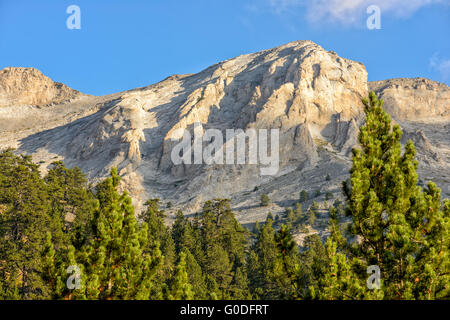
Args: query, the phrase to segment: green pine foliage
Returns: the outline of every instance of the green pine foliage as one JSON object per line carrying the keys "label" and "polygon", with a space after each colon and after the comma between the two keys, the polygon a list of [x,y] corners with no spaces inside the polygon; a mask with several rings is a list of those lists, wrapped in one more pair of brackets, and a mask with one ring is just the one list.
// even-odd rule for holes
{"label": "green pine foliage", "polygon": [[47,186],[41,177],[38,166],[32,162],[30,156],[16,156],[10,149],[0,153],[0,276],[3,298],[10,299],[44,299],[52,296],[48,286],[42,279],[40,275],[42,271],[41,255],[46,242],[46,233],[50,232],[58,235],[58,240],[63,242],[62,227],[63,223],[59,216],[53,214]]}
{"label": "green pine foliage", "polygon": [[210,288],[219,299],[239,299],[243,297],[235,294],[247,290],[246,281],[242,281],[238,276],[238,270],[243,268],[245,264],[246,251],[248,240],[248,233],[236,220],[230,206],[230,201],[227,199],[214,199],[216,200],[206,202],[200,215],[200,219],[197,223],[196,228],[199,234],[203,253],[199,260],[201,266],[211,278],[210,281],[214,285]]}
{"label": "green pine foliage", "polygon": [[181,252],[179,260],[176,269],[175,275],[173,277],[168,297],[169,300],[192,300],[194,296],[194,293],[192,289],[192,286],[189,281],[186,264],[186,252]]}
{"label": "green pine foliage", "polygon": [[300,193],[300,202],[303,203],[309,200],[309,195],[307,191],[306,190],[302,190]]}
{"label": "green pine foliage", "polygon": [[[423,190],[418,186],[414,145],[409,141],[402,152],[400,141],[402,133],[398,125],[392,126],[390,116],[382,109],[383,101],[378,99],[372,91],[367,99],[363,100],[366,113],[366,124],[361,128],[359,138],[361,149],[353,150],[353,164],[350,183],[344,183],[344,191],[347,197],[346,215],[352,218],[347,237],[342,237],[337,230],[334,236],[344,253],[336,252],[335,243],[330,243],[327,249],[333,261],[334,272],[342,267],[344,271],[341,277],[332,279],[338,284],[332,284],[328,280],[327,286],[336,286],[336,290],[330,289],[326,296],[341,298],[336,292],[352,278],[354,286],[363,287],[367,276],[366,271],[368,266],[375,265],[381,269],[382,285],[377,296],[386,299],[431,299],[448,297],[450,288],[449,267],[449,229],[450,217],[445,206],[441,201],[440,189],[432,182]],[[345,294],[356,299],[369,296],[355,287]],[[353,257],[356,261],[344,261],[343,253]],[[355,273],[350,276],[351,269]]]}
{"label": "green pine foliage", "polygon": [[99,204],[94,213],[93,226],[94,235],[92,240],[80,250],[75,252],[73,245],[69,249],[70,253],[66,267],[76,266],[80,269],[81,277],[81,288],[77,289],[66,288],[61,294],[61,298],[70,299],[99,299],[103,300],[122,299],[149,299],[154,277],[161,265],[162,259],[158,244],[154,247],[149,246],[148,227],[146,223],[141,226],[137,223],[131,203],[131,199],[126,192],[119,194],[117,190],[120,179],[114,167],[111,171],[111,176],[96,187],[96,194]]}
{"label": "green pine foliage", "polygon": [[277,251],[277,257],[275,261],[275,276],[279,285],[282,289],[279,298],[284,299],[298,299],[298,281],[297,281],[299,270],[299,254],[298,247],[293,238],[289,228],[283,224],[274,237]]}
{"label": "green pine foliage", "polygon": [[270,203],[270,199],[267,194],[262,194],[261,197],[261,206],[268,206]]}
{"label": "green pine foliage", "polygon": [[300,298],[307,299],[316,298],[316,293],[320,292],[321,282],[327,271],[327,266],[329,266],[329,261],[325,247],[317,234],[313,234],[305,238],[303,245],[304,249],[300,254],[300,258],[301,264],[297,280],[298,294]]}
{"label": "green pine foliage", "polygon": [[247,264],[249,280],[250,280],[250,289],[252,296],[258,299],[275,299],[281,296],[283,288],[280,288],[275,275],[275,261],[278,257],[278,253],[275,238],[275,232],[272,220],[268,220],[260,229],[256,235],[256,240],[252,245]]}
{"label": "green pine foliage", "polygon": [[150,296],[153,299],[162,299],[166,289],[166,285],[174,275],[176,258],[175,247],[175,243],[172,237],[170,230],[166,227],[165,222],[166,217],[164,211],[160,209],[160,199],[150,199],[145,203],[146,208],[139,216],[139,220],[146,225],[147,233],[147,250],[150,252],[162,251],[163,264],[156,273]]}
{"label": "green pine foliage", "polygon": [[294,224],[296,221],[294,210],[291,208],[286,208],[285,213],[286,219],[286,224],[289,228],[293,228]]}
{"label": "green pine foliage", "polygon": [[247,264],[248,275],[250,283],[250,291],[253,297],[257,299],[291,299],[297,297],[296,281],[298,265],[298,250],[297,246],[293,241],[289,229],[284,224],[277,233],[273,227],[273,221],[269,219],[256,235],[256,239],[251,248]]}

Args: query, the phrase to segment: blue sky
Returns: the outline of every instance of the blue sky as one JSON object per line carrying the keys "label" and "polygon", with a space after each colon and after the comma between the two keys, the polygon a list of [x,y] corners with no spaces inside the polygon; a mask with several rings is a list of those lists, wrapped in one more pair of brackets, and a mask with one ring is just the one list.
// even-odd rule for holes
{"label": "blue sky", "polygon": [[[328,50],[335,50],[340,56],[362,62],[367,68],[370,80],[379,80],[398,77],[424,77],[450,84],[450,0],[220,0],[150,0],[145,1],[91,0],[0,0],[0,69],[9,66],[35,67],[54,80],[86,93],[100,95],[126,90],[155,83],[172,74],[194,73],[220,61],[242,54],[254,52],[280,45],[295,40],[312,40]],[[66,10],[69,5],[79,5],[81,12],[81,30],[69,30],[66,26],[67,15]],[[366,10],[373,3],[381,9],[381,30],[369,30],[366,26],[367,15]]]}

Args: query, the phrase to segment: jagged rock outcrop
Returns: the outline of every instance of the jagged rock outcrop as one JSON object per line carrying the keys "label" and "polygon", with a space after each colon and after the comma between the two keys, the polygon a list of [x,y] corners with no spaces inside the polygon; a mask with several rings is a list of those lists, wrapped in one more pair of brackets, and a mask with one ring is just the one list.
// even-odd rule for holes
{"label": "jagged rock outcrop", "polygon": [[[341,195],[340,182],[348,177],[351,149],[357,145],[358,129],[364,120],[361,98],[368,94],[367,72],[361,63],[342,58],[310,41],[296,41],[276,48],[237,57],[214,65],[196,74],[171,76],[156,84],[102,97],[71,95],[70,90],[51,95],[52,89],[39,91],[36,85],[18,84],[16,89],[9,79],[8,92],[14,92],[21,102],[9,95],[1,96],[7,107],[0,108],[0,146],[17,146],[19,152],[32,154],[44,169],[53,161],[62,160],[69,166],[80,166],[94,183],[107,176],[112,166],[117,166],[122,177],[121,188],[129,190],[137,206],[150,197],[158,197],[174,205],[166,211],[170,214],[181,208],[185,213],[196,212],[205,200],[220,197],[229,197],[240,221],[246,223],[264,219],[268,211],[279,213],[298,200],[300,190],[305,189],[312,195],[319,190],[320,194],[333,193],[337,198]],[[408,79],[395,79],[384,82],[373,82],[368,85],[386,100],[386,108],[405,129],[405,139],[409,137],[415,141],[421,160],[421,170],[433,178],[435,173],[444,170],[439,176],[442,183],[447,179],[449,158],[447,116],[449,112],[448,87],[428,80]],[[227,129],[242,130],[279,129],[279,161],[277,171],[271,175],[262,174],[265,164],[234,163],[208,164],[204,162],[196,164],[174,163],[171,152],[179,143],[185,129],[195,141],[194,130],[216,129],[223,137],[225,145],[232,142],[226,135]],[[259,207],[259,199],[262,193],[268,194],[271,200],[269,207]],[[421,123],[439,118],[440,127]],[[50,104],[45,108],[34,108],[20,104],[38,104]],[[213,139],[200,142],[203,150],[213,144]],[[27,80],[19,83],[47,81],[36,75],[36,80]],[[324,179],[328,175],[332,177],[331,182]],[[0,83],[5,83],[0,73]],[[246,151],[250,147],[246,139]]]}
{"label": "jagged rock outcrop", "polygon": [[61,83],[54,82],[49,78],[44,75],[38,70],[33,68],[13,67],[10,67],[0,70],[0,107],[11,106],[21,106],[25,105],[38,106],[61,103],[76,98],[82,94],[78,91],[74,90]]}

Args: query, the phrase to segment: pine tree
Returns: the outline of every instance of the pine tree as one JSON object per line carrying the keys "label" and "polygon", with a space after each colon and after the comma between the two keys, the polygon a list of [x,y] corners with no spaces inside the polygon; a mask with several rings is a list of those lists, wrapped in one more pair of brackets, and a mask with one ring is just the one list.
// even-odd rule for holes
{"label": "pine tree", "polygon": [[314,201],[312,206],[309,208],[308,213],[308,224],[312,226],[315,222],[316,221],[316,217],[318,210],[318,204]]}
{"label": "pine tree", "polygon": [[270,200],[267,194],[262,194],[261,197],[261,206],[268,206],[270,202]]}
{"label": "pine tree", "polygon": [[275,261],[278,255],[278,253],[275,241],[275,232],[272,226],[272,220],[268,220],[265,224],[261,226],[259,231],[256,236],[256,240],[253,244],[249,255],[248,262],[247,271],[249,278],[251,295],[256,299],[275,299],[280,296],[280,289],[277,284],[275,279],[274,270]]}
{"label": "pine tree", "polygon": [[[366,268],[371,265],[377,265],[381,270],[383,280],[381,289],[386,299],[428,299],[448,297],[449,291],[449,257],[448,253],[449,239],[449,219],[448,209],[441,210],[442,205],[439,189],[431,182],[424,191],[417,184],[417,163],[413,144],[410,140],[405,146],[403,155],[400,141],[402,133],[398,125],[391,126],[391,119],[383,109],[383,101],[378,99],[372,91],[364,101],[366,116],[366,124],[360,129],[359,140],[362,149],[353,149],[353,166],[351,170],[351,183],[344,183],[343,189],[347,197],[346,213],[352,220],[349,230],[349,237],[358,237],[359,241],[351,241],[343,248],[359,261],[355,265],[360,264],[357,282],[364,282]],[[329,252],[334,256],[332,245]],[[339,263],[341,256],[336,256]]]}
{"label": "pine tree", "polygon": [[320,283],[326,273],[329,262],[326,250],[320,238],[317,234],[314,234],[306,237],[303,243],[304,250],[300,255],[300,262],[301,260],[300,271],[298,277],[298,289],[299,297],[305,299],[310,298],[314,298],[316,292],[319,292],[320,288]]}
{"label": "pine tree", "polygon": [[173,275],[175,270],[176,252],[175,244],[170,231],[165,224],[165,214],[163,210],[160,210],[160,199],[150,199],[145,203],[146,209],[140,214],[139,219],[147,225],[148,249],[149,251],[160,250],[164,259],[162,266],[155,276],[155,284],[152,288],[151,294],[151,298],[156,299],[162,298],[165,285]]}
{"label": "pine tree", "polygon": [[256,234],[260,232],[261,227],[259,222],[257,221],[256,221],[253,228],[253,233],[257,233]]}
{"label": "pine tree", "polygon": [[42,279],[42,254],[45,249],[46,237],[47,232],[59,232],[61,221],[50,214],[49,198],[45,183],[40,176],[38,165],[34,164],[30,156],[16,156],[10,148],[0,153],[0,212],[0,270],[0,281],[4,297],[10,299],[16,298],[25,299],[40,299],[49,298],[51,294],[47,285]]}
{"label": "pine tree", "polygon": [[368,298],[367,290],[364,282],[360,280],[354,270],[355,267],[358,263],[357,259],[350,261],[345,254],[337,251],[337,244],[329,237],[326,244],[327,260],[328,264],[326,266],[323,276],[319,281],[318,298],[326,300],[348,300]]}
{"label": "pine tree", "polygon": [[214,285],[217,289],[213,291],[219,299],[229,299],[229,293],[228,289],[230,288],[233,277],[233,265],[226,251],[220,244],[210,242],[205,244],[205,257],[206,261],[204,261],[203,266],[204,272],[214,280]]}
{"label": "pine tree", "polygon": [[164,236],[167,232],[167,230],[164,223],[165,215],[164,211],[159,209],[160,199],[150,199],[145,202],[146,209],[140,214],[139,219],[146,223],[148,228],[148,235],[149,243],[154,244],[159,243],[160,245]]}
{"label": "pine tree", "polygon": [[302,190],[300,193],[300,202],[303,203],[307,201],[308,201],[309,197],[308,192],[306,190]]}
{"label": "pine tree", "polygon": [[189,260],[191,255],[193,260],[192,262],[193,264],[197,264],[205,259],[199,227],[199,222],[197,221],[195,227],[190,220],[184,217],[183,213],[179,210],[177,213],[176,218],[171,231],[172,237],[174,241],[175,248],[175,252],[178,256],[184,250],[187,254],[187,262],[189,267]]}
{"label": "pine tree", "polygon": [[251,295],[248,288],[249,284],[248,278],[245,266],[240,266],[238,267],[237,267],[234,273],[230,295],[231,299],[242,300],[246,300],[251,299]]}
{"label": "pine tree", "polygon": [[170,291],[168,298],[170,300],[192,300],[194,297],[194,293],[192,289],[192,285],[189,282],[187,270],[186,265],[186,253],[181,251],[175,274],[172,280]]}
{"label": "pine tree", "polygon": [[298,287],[299,263],[298,249],[297,245],[294,241],[289,229],[286,225],[282,225],[276,234],[274,238],[278,253],[274,268],[274,274],[280,288],[282,288],[280,299],[295,299],[299,298]]}
{"label": "pine tree", "polygon": [[203,255],[196,257],[202,267],[202,270],[210,276],[209,281],[210,285],[217,286],[219,291],[215,291],[215,295],[221,299],[234,299],[233,293],[243,290],[247,290],[247,288],[238,287],[245,283],[235,278],[238,268],[245,266],[246,251],[248,240],[248,232],[237,222],[231,209],[229,199],[216,199],[213,201],[207,201],[204,206],[197,227],[201,239]]}
{"label": "pine tree", "polygon": [[178,255],[182,250],[183,248],[182,240],[185,230],[186,221],[182,211],[178,210],[176,214],[175,220],[172,226],[171,232],[175,245],[175,250]]}
{"label": "pine tree", "polygon": [[200,266],[194,256],[189,250],[185,249],[184,252],[186,256],[186,270],[189,278],[189,282],[192,286],[193,293],[196,300],[203,300],[209,298],[204,275]]}
{"label": "pine tree", "polygon": [[301,224],[305,218],[303,212],[302,206],[300,203],[296,203],[296,206],[294,212],[294,225],[297,226]]}
{"label": "pine tree", "polygon": [[117,191],[120,179],[114,167],[111,171],[111,177],[102,182],[96,187],[97,191],[96,196],[99,201],[99,209],[95,212],[94,229],[94,238],[83,251],[76,254],[72,246],[69,251],[69,265],[75,265],[79,267],[81,272],[82,288],[64,292],[64,298],[69,299],[149,299],[152,285],[152,281],[162,262],[161,254],[158,246],[150,249],[148,243],[147,223],[140,228],[134,216],[134,209],[131,203],[131,199],[126,192],[120,195]]}
{"label": "pine tree", "polygon": [[286,225],[281,225],[280,230],[276,233],[272,225],[273,221],[269,219],[261,228],[256,235],[256,239],[251,248],[247,262],[247,270],[250,291],[254,299],[291,299],[298,298],[298,277],[300,261],[299,262],[298,248],[292,237],[289,230]]}
{"label": "pine tree", "polygon": [[296,221],[296,216],[293,209],[291,208],[286,208],[286,224],[289,228],[293,228]]}
{"label": "pine tree", "polygon": [[[60,231],[52,233],[52,240],[56,246],[56,250],[60,246],[65,247],[70,240],[77,248],[81,248],[88,238],[92,237],[92,233],[91,224],[96,206],[96,202],[93,193],[89,190],[86,177],[78,167],[70,169],[66,168],[62,162],[53,162],[44,180],[48,188],[48,192],[51,196],[51,214],[55,216],[61,223]],[[72,234],[72,239],[68,239],[68,234]]]}

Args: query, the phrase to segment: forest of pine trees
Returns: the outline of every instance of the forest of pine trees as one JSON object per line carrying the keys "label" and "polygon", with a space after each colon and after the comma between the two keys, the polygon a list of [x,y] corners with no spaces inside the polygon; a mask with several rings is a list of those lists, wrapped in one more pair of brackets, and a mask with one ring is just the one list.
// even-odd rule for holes
{"label": "forest of pine trees", "polygon": [[[28,156],[17,155],[10,149],[0,152],[0,299],[99,299],[103,300],[124,299],[156,300],[223,299],[444,299],[450,298],[450,264],[449,251],[450,201],[441,199],[440,189],[431,182],[423,189],[418,186],[414,145],[409,141],[403,150],[400,143],[402,132],[398,125],[392,126],[390,117],[383,109],[383,102],[372,93],[364,101],[366,121],[359,134],[360,148],[353,151],[353,165],[350,179],[342,184],[346,201],[329,208],[328,228],[331,234],[325,240],[316,235],[307,236],[300,249],[294,240],[293,231],[302,230],[316,221],[317,202],[307,210],[299,203],[293,208],[288,208],[282,217],[269,215],[265,222],[256,224],[253,230],[245,229],[235,218],[228,199],[216,199],[205,202],[201,211],[188,219],[180,210],[169,227],[159,199],[148,199],[142,212],[135,212],[129,193],[118,191],[120,179],[114,167],[109,177],[95,186],[89,184],[84,174],[77,168],[67,169],[61,161],[53,163],[45,176],[41,176],[38,165]],[[369,266],[377,266],[381,273],[379,288],[368,288]],[[303,190],[300,195],[302,205],[308,200],[308,194]],[[263,206],[268,205],[268,196],[261,200]]]}

